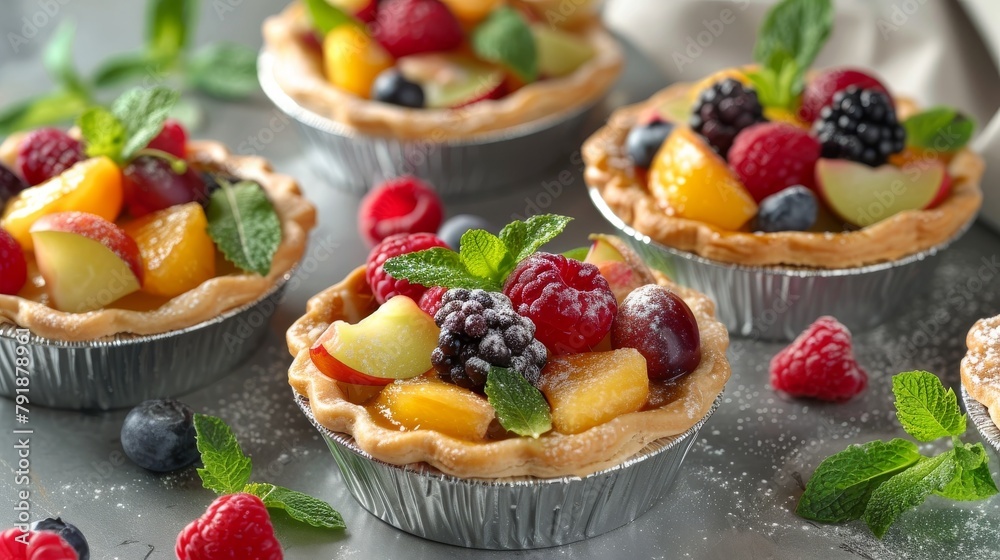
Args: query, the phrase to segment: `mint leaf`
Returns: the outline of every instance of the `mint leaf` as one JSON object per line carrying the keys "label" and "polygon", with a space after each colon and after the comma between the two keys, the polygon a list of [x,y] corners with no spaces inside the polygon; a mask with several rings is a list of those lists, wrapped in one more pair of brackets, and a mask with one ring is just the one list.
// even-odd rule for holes
{"label": "mint leaf", "polygon": [[331,30],[339,26],[346,24],[353,24],[355,20],[343,11],[324,0],[305,0],[306,8],[315,29],[325,36]]}
{"label": "mint leaf", "polygon": [[770,9],[759,30],[753,54],[754,58],[760,65],[760,69],[748,75],[760,94],[762,105],[792,109],[804,86],[804,76],[826,41],[832,29],[834,12],[830,0],[783,0]]}
{"label": "mint leaf", "polygon": [[584,246],[586,247],[579,247],[566,252],[562,253],[565,257],[576,260],[583,261],[586,259],[590,251],[590,247]]}
{"label": "mint leaf", "polygon": [[914,147],[941,152],[952,152],[961,149],[971,140],[975,127],[974,122],[950,107],[936,107],[913,115],[903,122],[907,137],[907,145]]}
{"label": "mint leaf", "polygon": [[573,218],[552,214],[545,214],[531,217],[525,222],[513,222],[501,230],[501,239],[514,259],[515,265],[534,253],[546,243],[558,236]]}
{"label": "mint leaf", "polygon": [[102,62],[95,71],[92,80],[96,87],[105,87],[115,85],[128,80],[144,76],[156,76],[159,71],[157,62],[152,59],[145,53],[129,53],[129,54],[114,56]]}
{"label": "mint leaf", "polygon": [[876,489],[872,494],[864,515],[865,521],[876,537],[881,538],[900,514],[921,504],[933,492],[942,490],[951,482],[956,472],[955,450],[930,458],[925,458],[905,471],[892,477]]}
{"label": "mint leaf", "polygon": [[73,119],[88,107],[89,102],[84,94],[74,91],[62,91],[18,102],[0,111],[0,135],[6,135],[19,130],[30,129],[45,125],[60,123]]}
{"label": "mint leaf", "polygon": [[902,424],[904,430],[919,441],[928,442],[945,436],[960,436],[966,432],[966,418],[959,407],[957,397],[952,389],[946,389],[937,376],[926,371],[912,371],[893,376],[892,389],[896,399],[897,416]]}
{"label": "mint leaf", "polygon": [[517,10],[509,7],[496,8],[472,33],[472,46],[475,54],[484,60],[502,65],[508,68],[523,81],[529,83],[537,80],[538,68],[538,54],[534,36],[528,24]]}
{"label": "mint leaf", "polygon": [[60,84],[65,90],[85,93],[87,89],[82,79],[77,72],[73,64],[73,44],[75,29],[71,23],[64,21],[59,25],[46,47],[43,54],[43,63],[56,82]]}
{"label": "mint leaf", "polygon": [[489,279],[476,276],[466,269],[459,254],[442,247],[437,247],[426,250],[407,254],[388,259],[384,265],[384,270],[392,277],[398,279],[406,279],[411,282],[427,286],[442,286],[448,288],[484,289],[495,291],[500,288]]}
{"label": "mint leaf", "polygon": [[205,488],[212,490],[219,494],[228,494],[242,491],[249,481],[251,470],[251,461],[243,452],[231,429],[221,419],[203,414],[194,414],[194,423],[198,447],[204,467],[197,470]]}
{"label": "mint leaf", "polygon": [[873,491],[886,480],[917,463],[921,457],[916,445],[906,440],[894,439],[888,442],[875,441],[860,445],[852,445],[843,451],[829,457],[819,465],[809,481],[796,510],[799,516],[820,522],[835,523],[862,518]]}
{"label": "mint leaf", "polygon": [[153,58],[170,64],[177,59],[188,43],[188,29],[193,27],[192,23],[196,13],[196,6],[194,0],[152,0],[147,8],[146,50]]}
{"label": "mint leaf", "polygon": [[207,214],[209,235],[226,258],[242,270],[266,276],[270,272],[272,260],[281,240],[281,224],[273,206],[261,186],[254,182],[242,181],[233,185],[220,180],[221,188],[211,194]]}
{"label": "mint leaf", "polygon": [[246,486],[243,491],[254,495],[260,498],[268,508],[284,510],[292,519],[320,528],[341,529],[346,527],[342,516],[327,503],[300,492],[266,483],[253,483]]}
{"label": "mint leaf", "polygon": [[474,276],[492,281],[496,285],[500,285],[505,275],[513,268],[505,245],[498,237],[484,230],[473,230],[467,231],[462,235],[460,243],[461,250],[460,255],[462,264],[468,272]]}
{"label": "mint leaf", "polygon": [[988,456],[981,442],[974,445],[966,444],[958,446],[954,449],[956,460],[956,470],[954,478],[942,489],[935,493],[945,498],[958,501],[974,501],[984,499],[997,494],[998,489],[992,477],[988,464]]}
{"label": "mint leaf", "polygon": [[245,46],[229,43],[216,43],[203,48],[192,56],[187,66],[189,83],[194,87],[212,96],[232,99],[245,97],[258,90],[257,67],[257,53]]}
{"label": "mint leaf", "polygon": [[150,89],[135,88],[126,92],[113,103],[111,111],[125,127],[126,133],[126,142],[122,150],[121,160],[126,161],[132,158],[138,151],[146,146],[161,131],[164,122],[178,97],[178,92],[165,87],[158,86]]}
{"label": "mint leaf", "polygon": [[530,383],[519,373],[511,369],[494,367],[488,373],[485,390],[489,403],[494,407],[498,421],[504,428],[521,436],[537,438],[552,429],[551,410],[542,393]]}
{"label": "mint leaf", "polygon": [[82,114],[77,122],[86,145],[86,155],[90,157],[106,156],[115,161],[120,163],[120,158],[126,139],[126,133],[124,125],[109,111],[101,107],[93,107]]}

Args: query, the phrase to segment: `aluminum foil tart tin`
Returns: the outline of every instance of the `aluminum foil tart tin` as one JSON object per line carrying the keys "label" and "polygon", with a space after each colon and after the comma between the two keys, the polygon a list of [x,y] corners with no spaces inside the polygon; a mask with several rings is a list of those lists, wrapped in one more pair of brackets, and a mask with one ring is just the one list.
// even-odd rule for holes
{"label": "aluminum foil tart tin", "polygon": [[258,58],[258,75],[262,89],[275,105],[297,123],[312,152],[311,160],[333,188],[361,195],[383,180],[407,174],[426,179],[443,196],[453,197],[494,192],[542,174],[557,164],[574,146],[578,146],[583,126],[598,103],[594,103],[502,131],[459,141],[402,140],[386,136],[369,136],[309,110],[283,91],[274,78],[272,55],[263,51]]}
{"label": "aluminum foil tart tin", "polygon": [[532,549],[563,545],[606,533],[629,523],[647,511],[667,494],[700,429],[722,402],[721,393],[704,418],[683,434],[655,441],[635,456],[618,466],[583,477],[566,477],[547,479],[520,477],[501,479],[464,479],[445,474],[424,463],[399,466],[377,460],[358,448],[350,435],[331,431],[317,422],[306,397],[295,394],[296,403],[324,437],[351,493],[363,508],[390,525],[420,537],[448,544],[472,548],[502,550]]}
{"label": "aluminum foil tart tin", "polygon": [[1000,428],[994,423],[987,407],[982,404],[970,396],[963,386],[961,390],[962,399],[969,417],[972,421],[985,443],[994,450],[998,457],[1000,457]]}
{"label": "aluminum foil tart tin", "polygon": [[[4,364],[15,364],[15,358],[27,351],[30,358],[28,393],[30,404],[63,409],[106,410],[133,406],[147,399],[177,396],[208,385],[222,378],[256,349],[282,296],[291,271],[258,300],[227,312],[211,320],[183,329],[154,335],[142,336],[124,333],[94,341],[68,342],[48,339],[29,334],[26,341],[18,335],[18,328],[11,323],[0,323],[0,357]],[[4,367],[0,372],[0,395],[14,399],[17,387],[14,367]]]}
{"label": "aluminum foil tart tin", "polygon": [[814,269],[779,267],[755,267],[730,264],[705,258],[660,244],[629,226],[614,213],[596,189],[590,189],[591,199],[598,210],[622,235],[649,265],[660,270],[679,283],[706,294],[715,301],[717,316],[733,335],[772,341],[792,340],[818,318],[825,315],[832,315],[854,332],[863,332],[891,319],[895,311],[929,285],[927,278],[934,273],[940,261],[938,253],[962,236],[972,224],[967,224],[949,241],[931,249],[891,262],[846,269]]}

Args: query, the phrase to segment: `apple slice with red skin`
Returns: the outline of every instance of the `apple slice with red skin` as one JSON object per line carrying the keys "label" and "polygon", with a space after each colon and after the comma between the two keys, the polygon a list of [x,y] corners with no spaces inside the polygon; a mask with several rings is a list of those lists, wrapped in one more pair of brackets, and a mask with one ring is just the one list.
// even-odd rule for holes
{"label": "apple slice with red skin", "polygon": [[399,68],[405,78],[421,85],[425,94],[427,108],[461,108],[485,100],[502,98],[507,92],[504,70],[460,54],[450,53],[430,53],[405,57],[399,60]]}
{"label": "apple slice with red skin", "polygon": [[62,311],[78,313],[100,309],[124,296],[141,289],[144,270],[138,245],[122,228],[96,215],[82,212],[62,212],[44,216],[34,223],[30,230],[34,247],[35,259],[53,306]]}
{"label": "apple slice with red skin", "polygon": [[439,329],[432,318],[407,296],[394,296],[366,318],[355,324],[339,321],[333,322],[310,349],[310,356],[314,364],[322,373],[335,380],[355,385],[386,385],[396,380],[416,377],[432,369],[430,358],[431,353],[438,343]]}

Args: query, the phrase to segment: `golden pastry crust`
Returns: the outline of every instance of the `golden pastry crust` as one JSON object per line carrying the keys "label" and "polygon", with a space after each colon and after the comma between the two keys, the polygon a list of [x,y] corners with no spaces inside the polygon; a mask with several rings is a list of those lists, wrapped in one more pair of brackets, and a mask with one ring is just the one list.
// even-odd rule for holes
{"label": "golden pastry crust", "polygon": [[[212,319],[223,313],[259,299],[288,274],[303,256],[309,232],[316,223],[315,208],[302,195],[296,182],[290,177],[274,173],[269,164],[262,158],[232,155],[221,143],[209,141],[196,141],[188,143],[189,159],[205,167],[214,168],[260,183],[273,203],[282,225],[282,239],[273,259],[270,272],[266,277],[254,274],[236,273],[216,277],[152,310],[145,311],[111,308],[85,313],[69,313],[56,310],[41,302],[17,296],[0,295],[0,322],[11,322],[42,337],[60,341],[88,341],[123,333],[151,335],[187,328]],[[19,137],[11,137],[0,149],[0,154],[11,153],[10,142],[17,142]],[[33,258],[28,254],[29,270],[35,278],[28,280],[42,281],[34,270]]]}
{"label": "golden pastry crust", "polygon": [[[968,149],[963,149],[952,159],[948,170],[952,178],[952,191],[944,203],[934,209],[902,212],[875,224],[855,231],[814,233],[806,232],[755,233],[724,230],[703,222],[670,216],[664,213],[625,153],[624,146],[628,132],[641,117],[656,108],[689,94],[690,84],[678,84],[661,91],[645,102],[620,109],[613,114],[607,124],[587,140],[583,148],[583,157],[586,164],[585,178],[588,185],[597,190],[618,217],[635,229],[661,244],[725,263],[753,266],[785,265],[824,269],[842,269],[895,260],[945,244],[974,219],[982,203],[980,183],[984,169],[983,158]],[[901,115],[914,110],[913,104],[905,100],[898,100]]]}
{"label": "golden pastry crust", "polygon": [[1000,315],[978,321],[969,332],[967,338],[968,351],[961,363],[961,381],[970,396],[987,407],[994,422],[1000,427]]}
{"label": "golden pastry crust", "polygon": [[613,86],[623,66],[623,57],[618,43],[604,30],[596,18],[590,26],[577,31],[586,37],[597,54],[574,73],[566,77],[532,83],[499,100],[483,101],[460,109],[409,109],[363,99],[334,87],[325,78],[321,56],[303,42],[302,37],[311,30],[304,8],[297,0],[279,14],[271,17],[264,24],[265,52],[275,58],[274,76],[281,89],[302,105],[317,113],[365,134],[435,142],[473,140],[477,136],[498,132],[584,107],[598,100]]}
{"label": "golden pastry crust", "polygon": [[367,408],[347,401],[344,385],[322,374],[312,363],[308,349],[334,320],[343,320],[355,323],[375,310],[376,305],[365,278],[364,267],[359,267],[340,283],[309,299],[306,314],[294,323],[287,332],[288,347],[295,359],[289,370],[289,381],[296,392],[307,397],[317,421],[332,431],[351,434],[359,448],[380,460],[397,465],[425,462],[446,473],[463,478],[493,478],[515,476],[555,477],[572,475],[583,476],[620,464],[653,441],[685,432],[706,416],[729,378],[731,369],[726,357],[729,340],[725,327],[714,317],[714,304],[705,296],[674,284],[659,274],[658,281],[681,295],[695,313],[700,329],[703,357],[698,369],[677,382],[676,397],[661,407],[627,414],[577,435],[565,435],[552,432],[537,439],[520,438],[483,442],[462,441],[431,430],[404,431],[390,430],[375,422]]}

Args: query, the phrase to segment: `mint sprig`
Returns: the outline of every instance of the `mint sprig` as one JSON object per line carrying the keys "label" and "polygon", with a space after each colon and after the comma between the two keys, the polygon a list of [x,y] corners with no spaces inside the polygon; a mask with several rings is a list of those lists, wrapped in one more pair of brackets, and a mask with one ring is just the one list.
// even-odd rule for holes
{"label": "mint sprig", "polygon": [[945,387],[936,375],[922,371],[900,373],[893,377],[893,391],[896,397],[897,416],[906,432],[921,441],[931,441],[944,437],[952,438],[953,449],[932,457],[921,456],[915,444],[906,440],[875,441],[862,445],[853,445],[823,461],[817,468],[807,485],[796,511],[803,518],[834,524],[863,518],[874,534],[880,539],[900,515],[924,502],[932,493],[951,500],[973,501],[996,495],[998,490],[989,470],[988,459],[982,444],[965,444],[958,438],[966,432],[966,417],[961,411],[954,391]]}
{"label": "mint sprig", "polygon": [[387,260],[383,269],[392,277],[427,286],[442,286],[448,288],[482,289],[492,291],[501,291],[505,279],[521,260],[525,259],[563,231],[572,218],[547,214],[532,217],[525,221],[515,221],[509,224],[496,236],[484,230],[468,230],[461,238],[459,253],[443,248],[434,248],[398,256]]}
{"label": "mint sprig", "polygon": [[241,181],[233,185],[223,179],[217,178],[220,188],[211,194],[206,215],[208,222],[208,233],[225,258],[244,271],[266,276],[270,271],[273,259],[281,240],[281,223],[273,205],[260,185],[250,181]]}
{"label": "mint sprig", "polygon": [[83,113],[77,122],[87,146],[87,156],[107,156],[120,165],[130,160],[154,138],[162,129],[165,121],[178,96],[177,92],[165,87],[159,86],[150,89],[135,88],[126,92],[114,102],[110,110],[100,107],[92,107]]}
{"label": "mint sprig", "polygon": [[485,391],[489,402],[496,412],[496,416],[502,427],[520,436],[537,438],[552,429],[551,409],[543,394],[518,372],[507,368],[493,367],[488,373]]}
{"label": "mint sprig", "polygon": [[204,467],[197,471],[202,480],[204,487],[220,495],[242,492],[251,494],[261,498],[267,508],[284,510],[291,518],[315,527],[335,529],[346,527],[342,516],[327,503],[302,493],[268,483],[249,483],[253,464],[244,453],[231,429],[219,418],[202,414],[195,414],[194,419],[198,447]]}
{"label": "mint sprig", "polygon": [[533,33],[522,15],[516,9],[509,7],[501,7],[494,10],[472,33],[471,42],[475,54],[484,60],[502,65],[511,70],[518,78],[527,83],[535,81],[538,76],[538,58],[537,45]]}
{"label": "mint sprig", "polygon": [[947,153],[956,151],[964,147],[972,138],[975,128],[975,124],[972,120],[958,112],[953,108],[941,106],[928,109],[909,117],[903,122],[909,146],[933,151]]}

